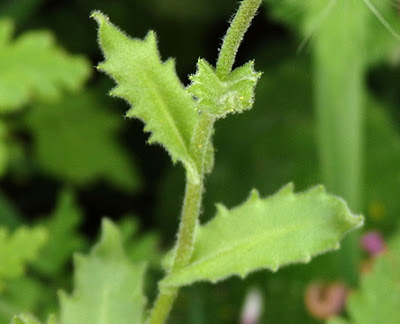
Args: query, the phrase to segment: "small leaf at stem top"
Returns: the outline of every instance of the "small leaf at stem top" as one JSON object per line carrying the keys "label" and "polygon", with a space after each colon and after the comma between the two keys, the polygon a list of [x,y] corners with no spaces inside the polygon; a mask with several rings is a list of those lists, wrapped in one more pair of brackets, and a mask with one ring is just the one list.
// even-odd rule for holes
{"label": "small leaf at stem top", "polygon": [[204,59],[200,59],[197,64],[198,68],[196,74],[190,77],[192,82],[188,89],[189,92],[199,99],[199,110],[208,113],[217,118],[223,118],[230,113],[239,113],[252,108],[254,101],[254,90],[261,73],[255,72],[253,67],[254,63],[252,61],[232,71],[225,79],[221,79],[216,73],[214,68]]}

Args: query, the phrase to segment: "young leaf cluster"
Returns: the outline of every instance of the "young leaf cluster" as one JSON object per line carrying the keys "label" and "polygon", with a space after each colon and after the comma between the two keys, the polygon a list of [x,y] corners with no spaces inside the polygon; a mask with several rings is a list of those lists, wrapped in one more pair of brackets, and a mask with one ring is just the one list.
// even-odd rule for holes
{"label": "young leaf cluster", "polygon": [[254,89],[261,74],[254,71],[254,62],[250,62],[236,69],[228,75],[225,79],[221,79],[217,74],[212,66],[205,59],[200,59],[197,64],[198,71],[190,77],[191,83],[188,88],[189,92],[198,99],[198,110],[202,113],[206,113],[213,116],[216,119],[223,118],[230,113],[239,113],[252,108],[254,101]]}

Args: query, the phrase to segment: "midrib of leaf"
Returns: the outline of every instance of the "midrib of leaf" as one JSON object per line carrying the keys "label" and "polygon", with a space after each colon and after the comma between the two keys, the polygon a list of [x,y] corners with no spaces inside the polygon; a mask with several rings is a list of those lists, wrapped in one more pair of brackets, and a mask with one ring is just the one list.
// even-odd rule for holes
{"label": "midrib of leaf", "polygon": [[[177,137],[188,155],[191,156],[191,154],[189,154],[188,146],[189,144],[185,142],[184,138],[182,134],[176,126],[169,113],[165,102],[159,93],[162,93],[162,88],[160,89],[155,82],[152,81],[145,73],[141,73],[141,80],[145,80],[145,81],[148,85],[152,86],[154,86],[149,88],[151,93],[152,93],[153,97],[156,97],[158,102],[160,103],[162,113],[167,119],[170,126],[176,134]],[[158,91],[153,90],[157,87]]]}
{"label": "midrib of leaf", "polygon": [[231,247],[217,251],[217,253],[212,254],[208,257],[199,259],[199,260],[189,265],[187,268],[189,268],[206,263],[230,253],[235,253],[234,250],[241,251],[246,251],[257,245],[267,242],[274,238],[287,235],[287,234],[296,230],[296,226],[291,226],[291,227],[283,229],[277,231],[271,235],[263,235],[263,233],[259,234],[254,238],[249,238],[241,241]]}

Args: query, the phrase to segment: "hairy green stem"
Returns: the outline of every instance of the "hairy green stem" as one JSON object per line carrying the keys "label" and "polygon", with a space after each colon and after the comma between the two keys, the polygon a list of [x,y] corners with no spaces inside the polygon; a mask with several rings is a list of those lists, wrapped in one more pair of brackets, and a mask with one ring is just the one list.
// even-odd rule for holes
{"label": "hairy green stem", "polygon": [[216,66],[216,71],[218,76],[222,78],[229,74],[232,69],[238,49],[243,39],[245,33],[249,27],[260,5],[262,0],[244,0],[241,5],[230,26],[224,39],[220,52]]}
{"label": "hairy green stem", "polygon": [[[206,168],[207,153],[211,140],[215,119],[199,109],[200,113],[200,117],[195,130],[192,141],[192,151],[195,158],[200,175],[200,179],[199,183],[191,183],[187,176],[186,190],[183,205],[181,219],[176,246],[176,252],[172,266],[170,270],[170,274],[186,266],[190,259],[193,248],[194,235],[198,221],[200,212]],[[216,72],[222,78],[229,74],[233,66],[238,48],[245,34],[261,3],[261,0],[244,0],[241,4],[239,9],[232,22],[224,39],[218,58]],[[146,324],[161,324],[166,322],[180,288],[162,287],[160,291]]]}
{"label": "hairy green stem", "polygon": [[[364,95],[364,82],[366,65],[363,55],[365,43],[365,5],[360,1],[339,1],[324,21],[315,39],[314,50],[315,91],[318,140],[323,179],[328,189],[344,198],[353,210],[360,210],[362,203],[362,155],[363,133]],[[343,276],[349,284],[354,285],[357,281],[360,256],[356,233],[352,233],[343,241],[338,263]]]}

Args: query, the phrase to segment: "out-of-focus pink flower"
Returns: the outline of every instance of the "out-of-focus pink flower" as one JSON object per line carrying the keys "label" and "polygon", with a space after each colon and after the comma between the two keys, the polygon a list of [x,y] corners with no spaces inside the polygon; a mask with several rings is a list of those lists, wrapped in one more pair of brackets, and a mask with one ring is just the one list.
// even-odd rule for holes
{"label": "out-of-focus pink flower", "polygon": [[307,310],[312,317],[319,319],[324,320],[338,314],[343,310],[349,290],[344,283],[339,282],[335,282],[327,284],[319,282],[313,282],[306,288],[305,297],[305,305]]}
{"label": "out-of-focus pink flower", "polygon": [[262,306],[263,302],[262,300],[262,296],[259,290],[257,289],[253,289],[251,290],[250,290],[245,299],[245,300],[241,317],[240,324],[258,324],[260,320],[262,312]]}
{"label": "out-of-focus pink flower", "polygon": [[377,231],[372,231],[363,235],[361,239],[361,246],[363,250],[367,252],[370,256],[375,257],[379,255],[385,251],[386,249],[386,245],[383,237],[382,234]]}

